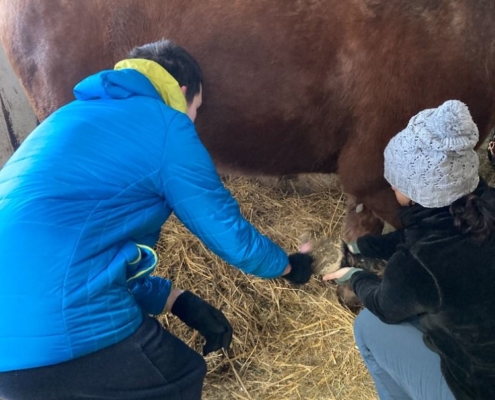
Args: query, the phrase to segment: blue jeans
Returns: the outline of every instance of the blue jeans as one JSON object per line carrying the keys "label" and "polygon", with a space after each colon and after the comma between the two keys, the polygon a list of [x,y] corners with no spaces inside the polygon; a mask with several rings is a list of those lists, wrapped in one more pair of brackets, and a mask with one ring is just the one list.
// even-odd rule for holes
{"label": "blue jeans", "polygon": [[354,333],[357,345],[365,363],[374,381],[380,400],[455,400],[442,374],[440,366],[440,357],[429,349],[424,344],[421,331],[411,323],[404,323],[393,325],[385,324],[365,308],[357,317],[354,326]]}

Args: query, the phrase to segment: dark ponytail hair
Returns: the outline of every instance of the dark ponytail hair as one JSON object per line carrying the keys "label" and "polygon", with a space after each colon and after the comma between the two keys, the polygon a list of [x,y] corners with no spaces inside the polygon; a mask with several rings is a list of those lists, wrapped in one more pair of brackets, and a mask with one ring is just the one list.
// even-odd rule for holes
{"label": "dark ponytail hair", "polygon": [[462,197],[454,202],[450,207],[450,212],[454,218],[454,226],[462,232],[462,233],[470,235],[477,240],[482,242],[489,238],[495,230],[495,209],[494,204],[481,196],[472,193]]}

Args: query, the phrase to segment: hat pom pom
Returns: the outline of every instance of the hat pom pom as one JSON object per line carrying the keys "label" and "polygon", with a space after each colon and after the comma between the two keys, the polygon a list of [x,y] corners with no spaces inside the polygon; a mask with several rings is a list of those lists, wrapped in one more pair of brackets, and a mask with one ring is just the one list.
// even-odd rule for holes
{"label": "hat pom pom", "polygon": [[430,117],[431,127],[430,131],[432,143],[438,150],[447,151],[454,151],[458,152],[470,150],[475,146],[478,141],[479,137],[478,129],[471,116],[468,107],[463,103],[457,100],[449,100],[444,103],[433,112]]}

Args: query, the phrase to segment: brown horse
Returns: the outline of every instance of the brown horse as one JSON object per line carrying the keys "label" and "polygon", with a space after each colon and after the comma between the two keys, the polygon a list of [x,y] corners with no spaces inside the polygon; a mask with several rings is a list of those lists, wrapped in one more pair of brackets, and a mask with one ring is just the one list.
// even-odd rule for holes
{"label": "brown horse", "polygon": [[166,37],[183,46],[197,58],[204,71],[204,106],[197,120],[198,132],[221,171],[251,174],[280,175],[317,172],[338,173],[349,200],[346,239],[352,240],[366,232],[379,232],[381,225],[376,216],[397,225],[396,213],[397,203],[383,177],[383,150],[390,138],[405,127],[410,117],[423,109],[437,106],[448,99],[458,99],[467,103],[484,139],[495,125],[495,4],[492,0],[256,0],[237,1],[227,0],[89,0],[81,1],[47,0],[0,0],[0,36],[7,54],[40,120],[73,98],[71,89],[82,78],[101,69],[112,68],[132,47]]}

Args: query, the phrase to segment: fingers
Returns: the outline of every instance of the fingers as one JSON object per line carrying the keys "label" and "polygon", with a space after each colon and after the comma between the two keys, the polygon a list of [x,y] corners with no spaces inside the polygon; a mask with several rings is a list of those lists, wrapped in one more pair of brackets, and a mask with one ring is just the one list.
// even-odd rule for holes
{"label": "fingers", "polygon": [[327,274],[322,277],[322,280],[325,281],[334,280],[338,278],[337,274],[335,273],[329,273],[331,274]]}
{"label": "fingers", "polygon": [[210,311],[211,311],[211,316],[212,323],[210,327],[210,332],[204,334],[206,342],[203,348],[203,355],[205,356],[214,351],[219,350],[223,348],[228,349],[230,345],[232,340],[233,330],[231,325],[227,319],[221,311],[217,309],[212,307]]}
{"label": "fingers", "polygon": [[223,341],[222,346],[224,349],[228,349],[229,348],[232,341],[233,331],[233,330],[231,327],[223,336]]}
{"label": "fingers", "polygon": [[228,349],[232,341],[233,329],[230,323],[223,313],[220,310],[217,315],[216,314],[217,319],[224,329],[224,333],[222,335],[222,347],[226,349]]}
{"label": "fingers", "polygon": [[309,242],[304,242],[299,248],[299,252],[302,253],[309,253],[312,249],[312,244]]}
{"label": "fingers", "polygon": [[206,356],[210,353],[219,350],[223,349],[228,349],[230,345],[232,340],[232,336],[233,332],[231,327],[229,326],[223,333],[219,334],[209,335],[205,336],[206,342],[203,348],[203,356]]}
{"label": "fingers", "polygon": [[222,343],[219,335],[214,336],[216,337],[211,337],[207,338],[205,345],[203,347],[203,356],[207,356],[210,353],[221,349],[222,347]]}

